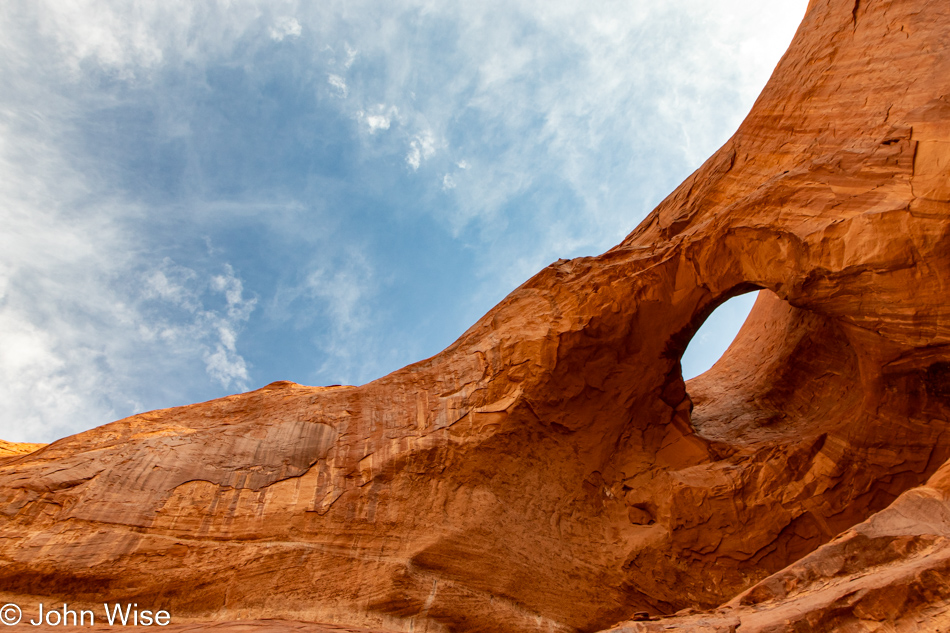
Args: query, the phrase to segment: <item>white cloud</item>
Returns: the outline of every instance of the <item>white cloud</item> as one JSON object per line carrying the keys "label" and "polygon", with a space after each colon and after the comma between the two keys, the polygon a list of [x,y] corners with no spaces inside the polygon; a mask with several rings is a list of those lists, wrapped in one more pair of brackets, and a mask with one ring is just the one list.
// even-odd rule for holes
{"label": "white cloud", "polygon": [[347,43],[345,46],[346,55],[346,59],[343,64],[345,68],[349,69],[353,64],[357,58],[359,54],[358,50],[353,48]]}
{"label": "white cloud", "polygon": [[398,118],[398,109],[394,107],[387,107],[383,104],[379,104],[368,111],[362,110],[358,111],[358,118],[365,122],[370,134],[375,134],[377,131],[389,129],[394,119]]}
{"label": "white cloud", "polygon": [[[495,216],[515,197],[552,183],[564,186],[577,205],[574,224],[536,218],[554,232],[546,244],[571,243],[594,253],[618,241],[681,179],[701,163],[733,131],[788,42],[804,11],[806,0],[776,5],[727,0],[675,0],[665,3],[595,1],[584,6],[564,1],[519,0],[515,2],[454,3],[428,0],[401,0],[383,5],[363,0],[329,2],[297,13],[302,23],[316,31],[328,49],[347,53],[333,58],[330,84],[355,107],[350,112],[371,135],[387,129],[392,145],[376,140],[369,148],[373,153],[400,151],[411,172],[432,159],[442,168],[432,185],[444,188],[448,164],[485,164],[463,182],[453,176],[455,205],[438,211],[438,218],[458,231],[502,225]],[[396,119],[367,105],[382,102],[398,109],[399,130],[393,129]],[[359,57],[361,71],[342,73]],[[546,248],[544,258],[562,255]]]}
{"label": "white cloud", "polygon": [[380,361],[373,353],[378,324],[378,316],[369,307],[378,289],[378,280],[372,263],[365,254],[354,248],[350,248],[341,260],[328,262],[308,274],[303,284],[296,291],[315,303],[324,316],[329,332],[315,342],[323,354],[323,361],[316,369],[316,374],[331,382],[357,384],[379,376]]}
{"label": "white cloud", "polygon": [[[68,137],[68,129],[55,111],[45,112],[43,128],[30,128],[9,109],[0,113],[0,209],[5,229],[0,234],[0,412],[0,438],[16,441],[48,441],[154,406],[178,402],[190,385],[202,380],[189,366],[200,362],[208,376],[223,386],[244,390],[248,379],[246,364],[237,349],[238,336],[257,300],[245,298],[240,278],[228,267],[212,276],[166,261],[149,267],[146,253],[140,253],[136,237],[125,228],[142,213],[141,206],[103,190],[99,177],[79,171],[50,139]],[[214,307],[214,295],[222,297],[223,308]],[[57,104],[53,97],[38,103]]]}
{"label": "white cloud", "polygon": [[246,363],[240,355],[236,354],[232,347],[223,342],[217,344],[214,352],[206,352],[203,357],[205,361],[208,374],[226,388],[232,385],[237,386],[239,391],[247,390],[246,382],[248,378]]}
{"label": "white cloud", "polygon": [[211,278],[210,286],[212,290],[225,295],[227,304],[227,316],[212,312],[208,315],[218,339],[214,345],[214,351],[206,351],[204,357],[207,373],[225,388],[235,385],[241,390],[246,390],[249,378],[246,361],[237,351],[238,330],[242,324],[248,320],[257,302],[256,298],[247,299],[243,298],[243,283],[234,273],[230,266],[226,266],[225,273]]}
{"label": "white cloud", "polygon": [[278,19],[274,25],[269,30],[270,37],[276,41],[281,41],[286,37],[299,37],[302,31],[302,27],[295,17],[283,17]]}
{"label": "white cloud", "polygon": [[212,290],[225,294],[228,308],[228,316],[232,319],[247,320],[256,303],[256,299],[243,299],[243,283],[241,279],[235,276],[233,269],[230,265],[226,265],[224,274],[213,276],[210,283]]}
{"label": "white cloud", "polygon": [[345,262],[336,262],[333,266],[319,268],[313,271],[307,276],[304,289],[307,294],[323,301],[325,311],[329,314],[334,332],[338,335],[348,335],[359,331],[367,327],[369,315],[361,310],[367,296],[373,289],[373,269],[364,256],[352,250]]}
{"label": "white cloud", "polygon": [[[128,317],[126,305],[108,290],[109,283],[128,261],[123,255],[119,233],[109,217],[116,209],[113,199],[99,198],[93,206],[80,201],[91,194],[87,181],[57,152],[53,140],[62,130],[61,121],[38,108],[61,103],[58,99],[38,93],[37,110],[24,112],[16,108],[0,109],[0,211],[4,229],[0,233],[0,268],[3,296],[0,307],[0,435],[7,440],[47,440],[62,434],[70,427],[78,430],[111,420],[114,409],[127,404],[132,397],[114,393],[109,354],[119,345],[122,334],[109,329],[121,329]],[[27,134],[39,112],[46,133]],[[15,72],[6,71],[7,85],[23,85]]]}
{"label": "white cloud", "polygon": [[58,44],[63,60],[76,75],[80,74],[80,64],[87,59],[95,60],[101,67],[117,72],[120,76],[129,77],[160,64],[164,57],[159,39],[160,35],[146,26],[150,22],[163,19],[173,19],[161,5],[133,7],[129,5],[89,1],[37,3],[46,6],[40,9],[45,14],[42,26]]}
{"label": "white cloud", "polygon": [[[257,298],[244,298],[242,280],[235,275],[232,266],[225,264],[223,273],[206,277],[189,268],[178,265],[166,257],[159,267],[145,274],[141,298],[136,306],[141,323],[138,329],[147,340],[160,339],[166,343],[181,345],[193,350],[200,350],[209,376],[225,388],[246,389],[248,380],[247,363],[237,350],[237,342],[240,329],[247,322],[257,303]],[[215,295],[222,295],[227,303],[224,310],[208,307]]]}
{"label": "white cloud", "polygon": [[[436,221],[448,224],[456,236],[479,234],[492,246],[482,268],[489,294],[514,286],[557,257],[598,253],[616,243],[735,130],[786,47],[805,10],[806,0],[777,5],[736,0],[674,0],[663,3],[595,1],[587,4],[533,0],[510,2],[455,3],[408,0],[383,7],[361,2],[359,14],[380,27],[364,30],[340,15],[325,14],[360,52],[361,66],[385,68],[378,76],[351,75],[349,89],[358,104],[385,101],[399,108],[403,143],[405,163],[414,172],[429,160],[438,168],[432,185],[450,193],[454,203],[433,210]],[[543,197],[547,191],[560,193],[528,205],[518,205],[519,223],[539,227],[527,240],[496,240],[507,230],[511,201],[526,196]],[[451,162],[478,165],[462,179],[450,169]],[[438,35],[449,30],[453,35],[449,43]],[[421,129],[429,130],[427,137],[413,133]]]}
{"label": "white cloud", "polygon": [[[805,0],[776,4],[728,0],[672,0],[667,3],[529,0],[481,2],[332,0],[306,5],[259,1],[134,3],[108,0],[38,0],[0,14],[0,214],[0,438],[44,440],[92,426],[183,393],[192,382],[212,381],[229,388],[244,388],[250,369],[241,352],[241,333],[256,308],[239,275],[207,248],[213,266],[152,260],[140,243],[149,215],[162,212],[130,198],[76,142],[75,122],[83,119],[72,94],[107,78],[139,87],[168,68],[241,67],[254,79],[253,46],[308,35],[297,43],[313,46],[313,56],[299,67],[303,90],[329,84],[344,115],[357,121],[365,151],[387,152],[416,172],[429,160],[432,189],[448,192],[437,209],[419,205],[468,241],[488,245],[477,264],[491,293],[502,292],[557,257],[609,247],[635,226],[641,217],[734,129],[784,48],[805,6]],[[322,261],[294,293],[320,305],[331,333],[317,340],[326,361],[359,376],[374,316],[366,310],[375,292],[375,259],[353,255],[346,261]],[[508,244],[492,237],[506,233],[512,199],[551,192],[541,203],[518,205],[519,221],[537,230]],[[96,94],[96,106],[108,113],[115,93]],[[172,136],[185,143],[193,132],[184,122]]]}
{"label": "white cloud", "polygon": [[347,85],[345,79],[341,76],[336,74],[328,74],[328,83],[339,91],[340,95],[344,97],[348,95],[348,90]]}
{"label": "white cloud", "polygon": [[405,159],[413,170],[418,170],[424,160],[431,158],[436,152],[435,138],[430,130],[425,130],[410,140],[410,147]]}
{"label": "white cloud", "polygon": [[166,259],[161,268],[156,269],[145,275],[142,294],[143,299],[159,299],[170,303],[193,313],[197,311],[199,307],[198,296],[186,286],[197,278],[194,271],[183,267],[175,266],[170,259]]}
{"label": "white cloud", "polygon": [[384,115],[369,115],[365,117],[371,134],[379,130],[385,130],[389,129],[391,120],[390,118]]}

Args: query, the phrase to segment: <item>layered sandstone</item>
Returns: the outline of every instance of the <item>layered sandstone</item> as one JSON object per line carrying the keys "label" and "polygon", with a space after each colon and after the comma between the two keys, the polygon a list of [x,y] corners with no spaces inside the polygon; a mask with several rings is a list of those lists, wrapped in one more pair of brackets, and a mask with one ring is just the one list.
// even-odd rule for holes
{"label": "layered sandstone", "polygon": [[689,610],[671,617],[627,622],[612,628],[606,633],[654,633],[662,631],[687,631],[699,633],[733,633],[741,627],[742,633],[767,633],[775,631],[850,631],[856,633],[878,631],[903,632],[950,630],[950,464],[944,464],[926,485],[905,492],[887,508],[841,534],[812,553],[759,583],[714,611],[702,613]]}
{"label": "layered sandstone", "polygon": [[[736,135],[663,202],[623,243],[600,256],[558,261],[521,286],[440,354],[361,387],[312,388],[285,382],[221,400],[138,415],[51,444],[27,455],[0,458],[0,597],[21,602],[131,600],[199,620],[280,618],[402,631],[597,631],[644,611],[654,616],[695,609],[663,624],[693,630],[768,630],[768,626],[911,626],[887,615],[894,594],[912,617],[945,612],[947,591],[922,577],[946,579],[947,491],[942,466],[950,456],[950,161],[950,6],[943,0],[814,0],[787,54]],[[761,289],[753,314],[727,354],[710,372],[684,385],[678,360],[699,325],[723,300]],[[660,622],[620,624],[620,630],[653,630]]]}
{"label": "layered sandstone", "polygon": [[12,456],[16,456],[31,453],[45,446],[45,444],[39,443],[25,443],[11,442],[0,440],[0,458]]}

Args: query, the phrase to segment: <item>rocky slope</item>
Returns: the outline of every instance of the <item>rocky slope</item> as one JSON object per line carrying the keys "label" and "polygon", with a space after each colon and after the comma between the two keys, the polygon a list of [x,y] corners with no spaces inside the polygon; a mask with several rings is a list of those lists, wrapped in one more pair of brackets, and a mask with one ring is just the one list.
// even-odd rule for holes
{"label": "rocky slope", "polygon": [[[444,352],[361,387],[321,388],[282,383],[216,401],[138,415],[57,442],[27,455],[0,457],[0,598],[21,603],[132,601],[198,621],[279,618],[401,631],[599,631],[643,611],[655,616],[693,609],[662,621],[629,621],[612,630],[822,630],[936,630],[947,617],[948,468],[950,410],[950,5],[943,0],[813,0],[795,40],[736,135],[663,202],[624,242],[599,257],[557,261],[517,289]],[[761,289],[754,311],[728,353],[710,372],[684,385],[678,360],[693,333],[716,306],[734,295]]]}
{"label": "rocky slope", "polygon": [[15,456],[27,454],[35,451],[45,446],[45,444],[37,443],[23,443],[11,442],[0,440],[0,458],[11,456]]}

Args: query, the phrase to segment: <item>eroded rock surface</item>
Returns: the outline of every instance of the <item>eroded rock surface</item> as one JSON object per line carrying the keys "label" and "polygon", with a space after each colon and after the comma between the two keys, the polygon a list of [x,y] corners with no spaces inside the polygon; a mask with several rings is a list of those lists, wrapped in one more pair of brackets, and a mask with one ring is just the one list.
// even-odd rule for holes
{"label": "eroded rock surface", "polygon": [[[946,579],[947,492],[938,470],[950,456],[950,162],[950,5],[943,0],[814,0],[787,54],[737,134],[663,202],[623,243],[598,257],[557,261],[520,287],[440,354],[361,387],[321,388],[282,383],[216,401],[137,415],[0,462],[0,591],[6,600],[90,602],[129,600],[205,620],[281,618],[403,631],[597,631],[644,611],[654,615],[726,607],[666,621],[693,630],[767,630],[782,618],[820,628],[831,622],[881,622],[897,591],[910,618],[945,613],[947,590],[927,578]],[[737,342],[712,371],[684,385],[678,359],[693,333],[716,306],[738,293],[762,289]],[[843,583],[853,577],[863,594],[849,594]],[[659,622],[631,622],[628,630],[659,626]]]}
{"label": "eroded rock surface", "polygon": [[45,444],[37,443],[27,443],[11,442],[0,440],[0,459],[6,457],[24,455],[35,451],[45,446]]}
{"label": "eroded rock surface", "polygon": [[950,464],[944,464],[926,485],[905,492],[887,508],[841,534],[809,555],[752,587],[714,612],[678,614],[674,617],[642,621],[631,621],[610,629],[609,633],[653,633],[663,631],[686,631],[716,633],[766,633],[774,631],[847,631],[858,633],[879,631],[908,632],[950,630]]}

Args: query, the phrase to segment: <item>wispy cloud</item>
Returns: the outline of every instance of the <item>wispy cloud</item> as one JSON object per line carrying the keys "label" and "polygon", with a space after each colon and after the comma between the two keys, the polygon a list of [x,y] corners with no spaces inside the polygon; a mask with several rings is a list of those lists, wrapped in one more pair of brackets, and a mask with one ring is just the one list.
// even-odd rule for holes
{"label": "wispy cloud", "polygon": [[277,20],[274,25],[269,30],[270,37],[276,41],[281,41],[287,37],[299,37],[302,31],[302,27],[295,17],[282,17]]}
{"label": "wispy cloud", "polygon": [[338,91],[340,96],[346,97],[348,93],[347,85],[345,79],[339,75],[330,73],[332,74],[328,74],[327,81],[329,85],[330,85]]}
{"label": "wispy cloud", "polygon": [[357,116],[366,124],[370,134],[383,130],[389,130],[394,118],[398,117],[398,109],[394,107],[388,107],[383,104],[380,104],[366,111],[360,110]]}
{"label": "wispy cloud", "polygon": [[773,4],[726,0],[578,4],[567,0],[465,3],[426,0],[297,2],[252,0],[212,3],[36,0],[0,12],[0,216],[0,438],[46,440],[146,408],[202,399],[265,381],[259,367],[295,364],[314,379],[366,380],[433,350],[434,329],[446,340],[533,272],[558,257],[598,252],[616,242],[735,128],[791,36],[807,1]]}
{"label": "wispy cloud", "polygon": [[430,159],[436,152],[436,141],[433,133],[429,130],[425,130],[411,138],[409,145],[409,150],[405,158],[407,164],[414,170],[418,170],[424,160]]}
{"label": "wispy cloud", "polygon": [[391,120],[387,115],[369,115],[365,117],[371,134],[379,130],[385,130],[389,129]]}
{"label": "wispy cloud", "polygon": [[[19,55],[0,65],[0,81],[15,88],[4,96],[0,116],[0,264],[0,436],[9,440],[48,441],[146,408],[185,402],[194,380],[191,363],[205,365],[209,378],[234,389],[246,388],[247,368],[235,342],[255,300],[244,298],[235,271],[225,268],[216,277],[155,261],[142,248],[143,236],[136,227],[149,211],[114,188],[75,142],[76,105],[63,97],[62,86],[71,87],[88,60],[95,60],[94,72],[108,71],[123,81],[134,82],[163,58],[151,37],[127,38],[118,27],[105,34],[87,24],[88,16],[76,16],[75,32],[67,28],[72,4],[61,14],[51,11],[47,31],[62,48],[66,64],[28,66]],[[222,309],[210,305],[194,289],[204,283],[206,294],[221,294]],[[8,47],[25,33],[13,34],[7,21],[1,27]],[[166,318],[170,307],[191,319]],[[103,7],[110,20],[120,20]]]}
{"label": "wispy cloud", "polygon": [[[92,205],[84,200],[97,189],[57,150],[54,139],[64,128],[59,113],[8,108],[0,112],[0,207],[4,227],[0,234],[0,397],[3,407],[0,424],[7,439],[40,441],[61,434],[72,425],[86,427],[108,421],[116,411],[135,399],[134,389],[124,394],[112,369],[123,349],[123,332],[133,320],[128,303],[110,289],[110,284],[129,261],[120,230],[111,220],[118,202],[104,194]],[[22,85],[22,77],[7,67],[8,85]],[[58,104],[62,101],[51,94],[48,103]],[[41,90],[36,90],[35,97],[45,96]]]}
{"label": "wispy cloud", "polygon": [[[549,243],[578,242],[592,250],[605,248],[620,238],[683,177],[689,173],[734,130],[787,43],[804,10],[805,1],[777,6],[756,5],[733,0],[710,2],[687,0],[659,4],[602,2],[583,6],[567,2],[536,3],[531,0],[502,6],[495,3],[429,4],[414,20],[398,20],[421,6],[413,2],[398,3],[387,10],[364,6],[371,20],[386,26],[378,31],[340,27],[361,51],[361,64],[384,64],[390,71],[356,87],[354,77],[348,88],[359,99],[384,99],[396,106],[407,123],[405,163],[414,171],[436,155],[433,138],[445,139],[444,159],[457,161],[459,154],[490,155],[491,166],[456,182],[454,209],[439,209],[439,220],[451,222],[457,231],[471,222],[497,227],[497,215],[508,202],[555,179],[569,188],[578,221]],[[412,133],[424,121],[429,136]],[[433,185],[444,188],[444,174]],[[441,34],[448,31],[454,35],[448,42]]]}
{"label": "wispy cloud", "polygon": [[373,266],[361,252],[350,249],[342,259],[311,271],[298,290],[322,313],[329,328],[328,335],[314,342],[323,353],[323,361],[317,369],[317,373],[334,382],[360,382],[375,377],[378,370],[378,359],[373,358],[371,338],[377,335],[378,317],[370,307],[379,285]]}
{"label": "wispy cloud", "polygon": [[347,43],[345,43],[344,46],[346,54],[346,58],[343,63],[344,68],[350,68],[356,60],[360,52],[357,49],[353,48]]}
{"label": "wispy cloud", "polygon": [[339,335],[347,335],[360,331],[368,325],[369,315],[364,306],[367,293],[371,291],[373,280],[372,269],[362,256],[354,254],[346,260],[331,268],[322,268],[312,271],[306,279],[305,288],[308,294],[321,300],[330,318],[334,332]]}
{"label": "wispy cloud", "polygon": [[[166,344],[200,352],[209,376],[225,388],[246,389],[249,378],[246,361],[237,351],[238,335],[256,306],[257,297],[245,298],[242,280],[235,275],[232,267],[225,263],[223,273],[206,277],[189,268],[177,265],[167,257],[159,266],[144,274],[139,311],[142,323],[139,328],[144,340],[159,340]],[[218,308],[209,306],[214,303],[215,294],[224,297],[225,305]]]}

